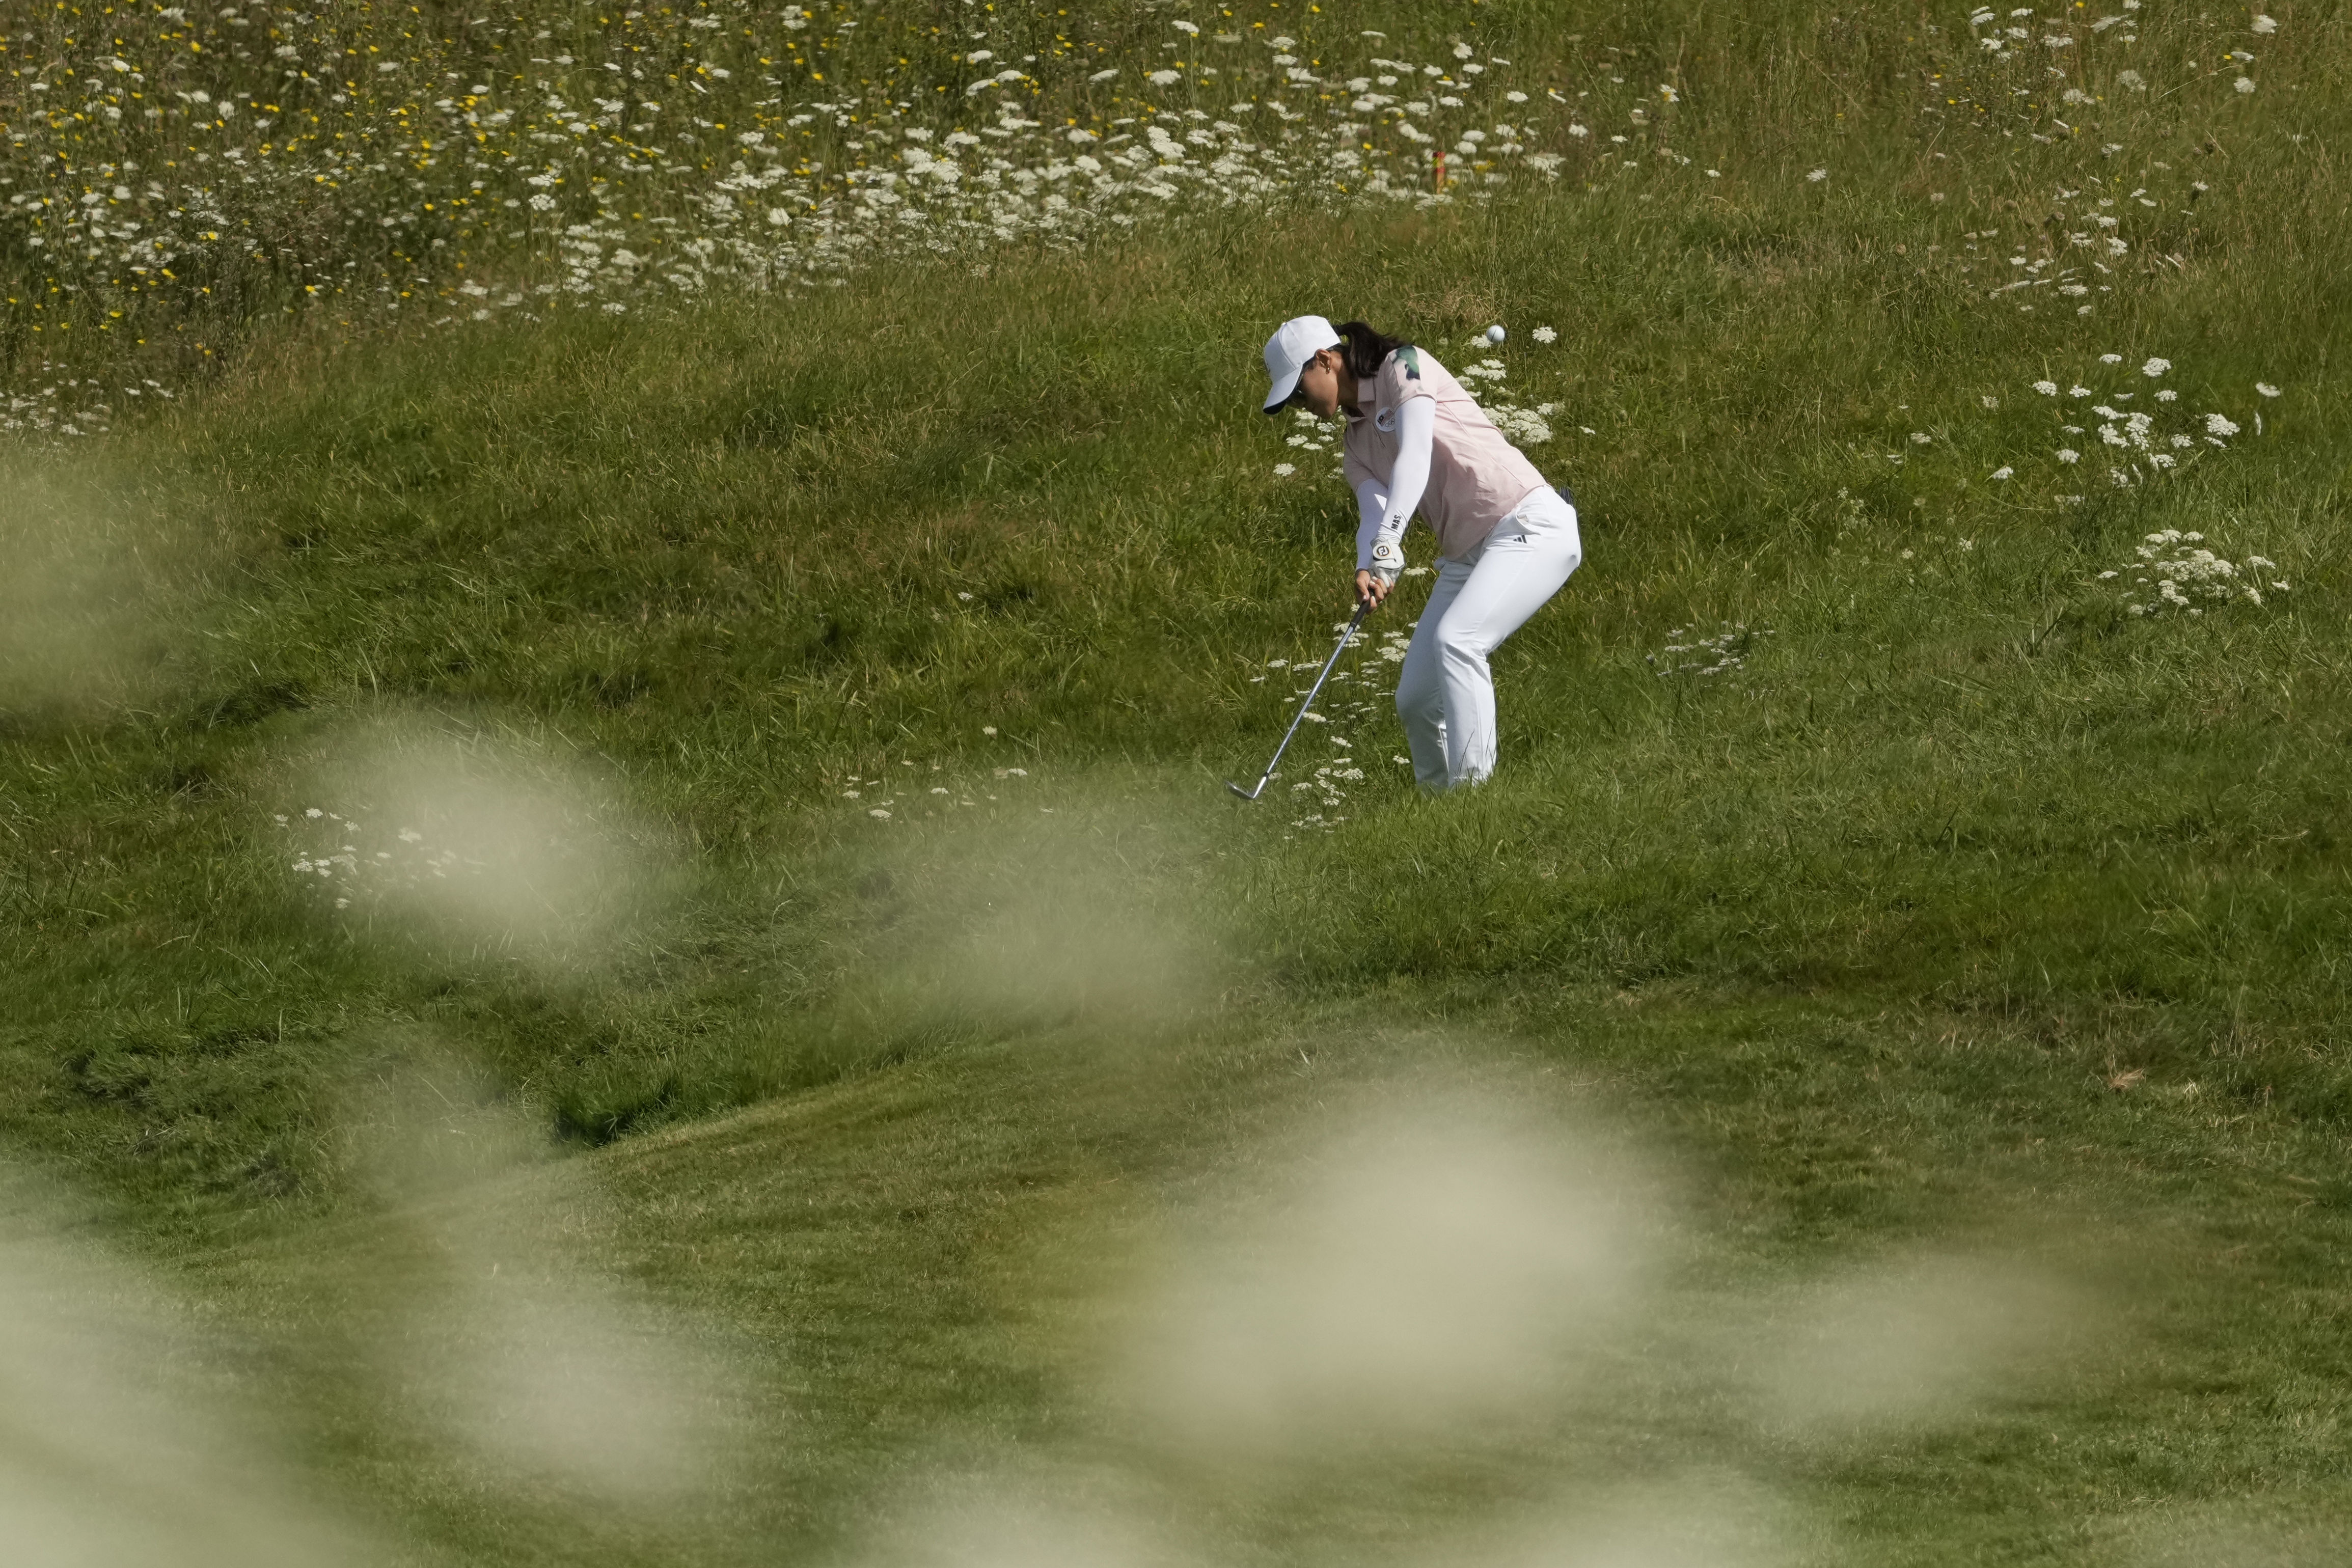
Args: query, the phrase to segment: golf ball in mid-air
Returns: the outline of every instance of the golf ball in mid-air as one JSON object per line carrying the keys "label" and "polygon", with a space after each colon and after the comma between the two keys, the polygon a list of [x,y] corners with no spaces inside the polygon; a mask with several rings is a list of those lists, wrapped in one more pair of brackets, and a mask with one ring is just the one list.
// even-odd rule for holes
{"label": "golf ball in mid-air", "polygon": [[1507,335],[1504,327],[1498,324],[1488,327],[1485,335],[1487,343],[1499,345],[1505,341]]}

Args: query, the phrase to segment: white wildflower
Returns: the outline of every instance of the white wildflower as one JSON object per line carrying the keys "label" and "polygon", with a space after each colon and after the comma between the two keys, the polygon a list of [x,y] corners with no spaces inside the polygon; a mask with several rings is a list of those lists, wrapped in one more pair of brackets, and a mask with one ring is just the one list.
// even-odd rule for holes
{"label": "white wildflower", "polygon": [[2255,389],[2259,394],[2266,398],[2274,398],[2281,395],[2281,389],[2276,386],[2258,382],[2255,384]]}
{"label": "white wildflower", "polygon": [[1809,183],[1823,183],[1829,178],[1829,171],[1825,166],[1812,169],[1806,176]]}
{"label": "white wildflower", "polygon": [[2054,382],[2044,380],[2034,382],[2032,390],[2044,396],[2055,397],[2060,390]]}
{"label": "white wildflower", "polygon": [[2250,77],[2241,76],[2233,83],[2234,90],[2241,94],[2251,94],[2256,90],[2256,85]]}
{"label": "white wildflower", "polygon": [[[1555,329],[1549,326],[1540,326],[1533,329],[1531,336],[1536,342],[1548,345],[1557,340],[1558,334]],[[2265,395],[2275,395],[2273,392]]]}
{"label": "white wildflower", "polygon": [[2150,358],[2142,367],[2142,375],[2151,378],[2160,377],[2172,368],[2171,361],[2162,358]]}
{"label": "white wildflower", "polygon": [[2077,451],[2068,448],[2060,448],[2055,455],[2060,463],[2071,465],[2079,462],[2080,455]]}
{"label": "white wildflower", "polygon": [[2210,435],[2222,437],[2232,436],[2239,434],[2241,427],[2223,414],[2216,413],[2205,416],[2204,426]]}
{"label": "white wildflower", "polygon": [[1274,475],[1278,477],[1286,477],[1296,473],[1296,465],[1287,462],[1275,465],[1273,471]]}
{"label": "white wildflower", "polygon": [[2005,465],[1993,471],[1990,476],[1993,481],[2005,481],[2013,476],[2013,467]]}

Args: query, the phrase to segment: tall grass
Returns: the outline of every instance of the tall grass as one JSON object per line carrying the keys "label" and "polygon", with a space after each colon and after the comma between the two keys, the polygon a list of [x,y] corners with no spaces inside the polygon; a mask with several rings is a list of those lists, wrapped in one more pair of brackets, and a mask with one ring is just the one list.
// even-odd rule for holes
{"label": "tall grass", "polygon": [[[2326,144],[2340,118],[2334,20],[2291,20],[2273,35],[2169,14],[2004,41],[1965,16],[1596,15],[1571,36],[1532,9],[1417,22],[1423,47],[1467,27],[1566,101],[1551,123],[1579,162],[1459,201],[1193,210],[1185,222],[1073,246],[1034,232],[949,256],[918,253],[792,302],[730,294],[671,312],[341,330],[255,328],[220,383],[116,437],[102,465],[36,444],[11,455],[25,475],[87,469],[84,497],[11,526],[105,557],[41,592],[108,634],[111,674],[25,642],[8,701],[11,1124],[174,1205],[332,1190],[336,1161],[320,1080],[385,1019],[454,1019],[564,1131],[601,1139],[939,1039],[936,1018],[850,1046],[831,1022],[885,950],[920,945],[920,902],[859,893],[880,855],[915,885],[961,853],[960,822],[1074,811],[1114,770],[1209,844],[1180,879],[1264,984],[1313,988],[1511,977],[1617,988],[1670,979],[2136,1021],[2168,1050],[2252,1054],[2247,1082],[2341,1093],[2319,1042],[2341,1003],[2342,868],[2332,841],[2344,656],[2331,561],[2343,504],[2331,366],[2342,204]],[[1538,459],[1583,507],[1592,564],[1500,660],[1507,765],[1475,798],[1420,802],[1406,791],[1372,652],[1349,669],[1347,747],[1318,738],[1276,791],[1325,775],[1307,806],[1210,818],[1186,790],[1243,768],[1286,716],[1277,660],[1317,656],[1341,597],[1341,495],[1254,412],[1254,347],[1270,322],[1306,308],[1369,316],[1462,363],[1489,320],[1512,324],[1498,394],[1556,407]],[[613,792],[655,824],[666,894],[604,963],[548,972],[490,939],[416,944],[288,868],[341,847],[304,838],[305,807],[357,814],[367,791],[313,799],[373,726],[391,721]],[[2098,577],[2168,527],[2290,588],[2190,616],[2132,614],[2150,591]],[[1745,637],[1746,662],[1714,677],[1674,669],[1695,628]],[[194,136],[166,117],[55,134]],[[1097,29],[1139,59],[1147,21],[1120,13]],[[2132,445],[2126,411],[2151,411],[2157,442]]]}
{"label": "tall grass", "polygon": [[2321,20],[2257,36],[2184,15],[2056,16],[2031,26],[1962,14],[1597,11],[1564,26],[1541,6],[1190,8],[751,7],[738,0],[657,7],[135,6],[32,10],[10,36],[0,99],[0,275],[9,279],[0,345],[13,402],[0,428],[87,434],[182,386],[288,317],[328,336],[418,319],[446,326],[570,307],[620,311],[704,294],[834,286],[880,255],[984,251],[1017,236],[1066,244],[1209,208],[1473,201],[1514,179],[1618,184],[1630,168],[1717,166],[1725,177],[1771,180],[1832,163],[1838,188],[1946,196],[2036,223],[2049,185],[2165,167],[2160,214],[2124,210],[2136,246],[2182,255],[2210,231],[2170,200],[2193,174],[2310,110],[2294,78],[2335,41]]}
{"label": "tall grass", "polygon": [[[963,1458],[1079,1455],[1089,1495],[1196,1526],[1219,1559],[1681,1547],[1588,1511],[1517,1543],[1478,1532],[1569,1483],[1679,1528],[1780,1511],[1756,1536],[1821,1561],[2139,1563],[2342,1541],[2335,1295],[2343,1239],[2346,628],[2341,16],[2072,7],[2027,19],[1949,7],[906,6],[25,11],[5,40],[8,434],[0,476],[0,1124],[12,1156],[62,1173],[204,1303],[204,1377],[264,1394],[319,1477],[435,1561],[717,1561],[874,1550],[870,1520]],[[1589,564],[1497,657],[1503,763],[1477,792],[1415,797],[1389,699],[1419,576],[1350,652],[1266,801],[1239,809],[1218,785],[1260,762],[1345,612],[1353,520],[1321,430],[1257,415],[1264,334],[1300,310],[1365,316],[1474,377],[1580,507]],[[1537,1328],[1592,1281],[1611,1284],[1599,1382],[1547,1404],[1410,1307]],[[683,286],[614,252],[743,236],[721,126],[792,142],[767,259]],[[2012,1325],[2095,1348],[1986,1404],[1954,1392]],[[136,1369],[162,1330],[86,1331],[64,1291],[26,1295],[48,1344]],[[1675,1195],[1573,1130],[1563,1094],[1636,1124],[1684,1176]],[[168,273],[52,244],[65,201],[170,247]],[[1240,1479],[1210,1449],[1243,1427],[1280,1470],[1302,1420],[1373,1453]],[[210,1486],[211,1416],[157,1443],[142,1499]],[[1459,110],[1346,82],[1373,54],[1452,73]],[[1404,1084],[1386,1145],[1330,1133],[1361,1075]],[[1084,152],[1119,189],[1056,227],[1043,196]],[[620,124],[583,130],[609,52],[643,49]],[[1166,156],[1146,122],[1202,128],[1283,81],[1284,103]],[[2098,1277],[2085,1297],[1973,1263],[2027,1235],[2032,1270]],[[959,184],[904,176],[959,128]],[[1153,1332],[1174,1374],[1116,1362]],[[943,1501],[942,1551],[983,1534]]]}
{"label": "tall grass", "polygon": [[[162,395],[281,317],[346,330],[422,318],[441,325],[574,306],[612,311],[716,290],[794,292],[835,283],[882,253],[971,250],[1031,234],[1066,244],[1195,206],[1442,194],[1428,152],[1467,130],[1455,161],[1470,191],[1525,153],[1554,103],[1515,89],[1465,37],[1488,41],[1475,16],[1362,37],[1318,8],[1202,8],[1209,26],[1114,5],[1039,12],[698,3],[682,6],[456,9],[381,6],[147,5],[30,13],[9,41],[11,73],[0,106],[1,272],[12,280],[0,347],[12,382],[97,374],[108,396],[15,406],[7,429],[103,429],[129,397]],[[1429,90],[1404,119],[1413,91],[1358,97],[1418,65],[1370,66],[1381,48],[1425,52]]]}

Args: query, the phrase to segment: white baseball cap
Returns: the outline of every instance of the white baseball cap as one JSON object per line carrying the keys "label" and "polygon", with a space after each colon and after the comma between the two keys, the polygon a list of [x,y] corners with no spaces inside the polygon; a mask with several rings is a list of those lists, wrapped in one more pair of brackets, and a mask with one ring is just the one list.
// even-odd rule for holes
{"label": "white baseball cap", "polygon": [[1311,315],[1296,318],[1283,323],[1267,341],[1265,350],[1265,361],[1271,385],[1264,412],[1270,415],[1277,412],[1293,394],[1305,366],[1318,350],[1341,346],[1342,340],[1327,318]]}

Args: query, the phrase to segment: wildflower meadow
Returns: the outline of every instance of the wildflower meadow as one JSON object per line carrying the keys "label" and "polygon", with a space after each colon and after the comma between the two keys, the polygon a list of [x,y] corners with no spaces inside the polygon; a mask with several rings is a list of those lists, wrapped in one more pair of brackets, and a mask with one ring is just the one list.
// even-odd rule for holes
{"label": "wildflower meadow", "polygon": [[[2013,7],[1296,0],[155,4],[0,4],[0,1533],[33,1563],[1322,1563],[2305,1565],[2352,1552],[2342,1416],[2347,995],[2345,268],[2350,22],[2340,6],[2098,0]],[[1444,365],[1579,512],[1582,566],[1493,660],[1502,758],[1477,789],[1418,793],[1393,695],[1438,562],[1417,528],[1395,593],[1354,632],[1343,421],[1261,409],[1265,335],[1302,313],[1366,320]]]}

